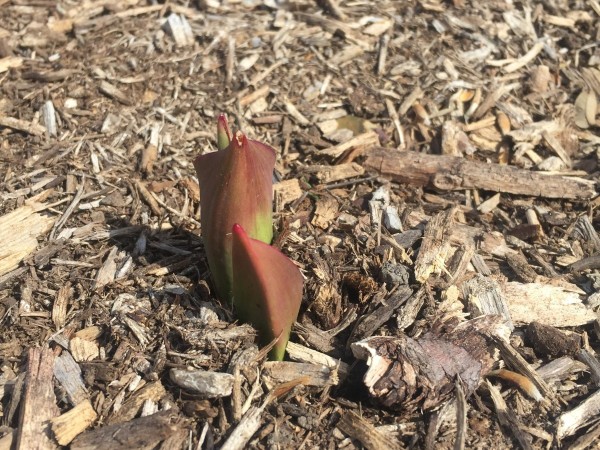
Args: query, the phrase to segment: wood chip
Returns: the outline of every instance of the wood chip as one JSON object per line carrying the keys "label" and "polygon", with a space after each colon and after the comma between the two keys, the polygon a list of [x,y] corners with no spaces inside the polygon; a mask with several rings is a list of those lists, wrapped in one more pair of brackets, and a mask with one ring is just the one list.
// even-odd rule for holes
{"label": "wood chip", "polygon": [[309,171],[314,173],[319,182],[324,183],[331,183],[335,181],[338,181],[356,177],[364,174],[364,168],[360,165],[356,163],[347,163],[333,166],[318,165],[309,167]]}
{"label": "wood chip", "polygon": [[582,302],[579,289],[575,287],[571,290],[558,286],[540,283],[529,283],[509,282],[502,285],[502,289],[507,300],[510,315],[515,324],[526,325],[534,321],[557,327],[570,327],[593,323],[596,319],[596,314]]}
{"label": "wood chip", "polygon": [[129,96],[128,96],[116,87],[104,80],[99,83],[99,91],[109,97],[116,100],[125,105],[131,105],[131,100]]}
{"label": "wood chip", "polygon": [[48,450],[57,448],[48,428],[48,421],[59,415],[59,411],[54,393],[53,384],[54,353],[49,349],[34,348],[29,350],[26,372],[25,391],[21,402],[17,444],[17,449],[33,449]]}
{"label": "wood chip", "polygon": [[70,410],[51,420],[51,428],[58,443],[63,446],[67,445],[93,423],[97,419],[97,414],[93,408],[89,400],[85,400]]}
{"label": "wood chip", "polygon": [[576,407],[562,414],[559,418],[557,423],[556,432],[557,438],[560,440],[572,435],[579,429],[595,420],[600,414],[600,391],[596,391]]}
{"label": "wood chip", "polygon": [[352,412],[348,411],[342,416],[336,426],[351,438],[358,440],[367,450],[398,450],[403,447],[391,436],[379,432],[371,423]]}
{"label": "wood chip", "polygon": [[48,233],[51,229],[55,222],[56,217],[45,214],[41,214],[37,212],[45,209],[45,205],[36,201],[32,201],[27,204],[3,216],[0,216],[0,240],[3,244],[0,247],[0,276],[4,275],[17,268],[22,260],[35,251],[38,246],[38,239]]}
{"label": "wood chip", "polygon": [[234,378],[232,374],[214,372],[199,370],[193,370],[177,369],[173,368],[170,372],[170,379],[180,387],[202,398],[219,398],[231,395]]}
{"label": "wood chip", "polygon": [[33,123],[23,120],[10,117],[0,116],[0,127],[10,128],[30,134],[36,136],[43,136],[46,132],[46,128],[39,124]]}

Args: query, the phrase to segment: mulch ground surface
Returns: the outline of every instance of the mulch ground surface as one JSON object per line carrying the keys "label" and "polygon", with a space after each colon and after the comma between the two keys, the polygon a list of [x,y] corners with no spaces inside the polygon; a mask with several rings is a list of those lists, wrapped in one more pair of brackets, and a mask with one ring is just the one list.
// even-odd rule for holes
{"label": "mulch ground surface", "polygon": [[[600,241],[597,191],[600,127],[597,104],[600,93],[600,3],[596,1],[440,1],[295,0],[101,1],[0,0],[0,448],[226,449],[595,448],[600,437],[600,293]],[[226,112],[232,127],[276,148],[274,245],[297,263],[305,279],[302,306],[284,363],[268,361],[252,327],[238,322],[232,307],[215,296],[204,252],[200,222],[200,194],[192,161],[198,155],[216,150],[216,117]]]}

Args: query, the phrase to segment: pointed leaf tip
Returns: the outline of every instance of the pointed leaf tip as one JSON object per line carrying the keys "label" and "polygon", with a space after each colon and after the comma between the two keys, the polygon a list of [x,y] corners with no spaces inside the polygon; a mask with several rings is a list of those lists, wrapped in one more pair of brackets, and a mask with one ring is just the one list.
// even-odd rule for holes
{"label": "pointed leaf tip", "polygon": [[241,320],[251,323],[258,329],[261,342],[264,345],[279,337],[270,354],[271,358],[277,360],[283,359],[292,326],[298,315],[302,298],[303,278],[295,264],[277,249],[260,241],[250,238],[239,224],[234,224],[232,228],[233,241],[232,254],[233,258],[234,300],[237,313]]}
{"label": "pointed leaf tip", "polygon": [[218,117],[217,128],[217,146],[219,150],[223,150],[228,147],[230,142],[232,139],[232,134],[229,128],[227,118],[225,114],[221,113]]}

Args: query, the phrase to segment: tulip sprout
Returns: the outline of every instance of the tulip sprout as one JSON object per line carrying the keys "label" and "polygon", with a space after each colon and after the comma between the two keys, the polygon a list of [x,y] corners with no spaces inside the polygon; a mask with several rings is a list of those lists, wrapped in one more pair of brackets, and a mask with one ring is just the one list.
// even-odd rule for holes
{"label": "tulip sprout", "polygon": [[290,259],[270,245],[273,235],[272,215],[273,203],[272,177],[276,156],[275,151],[265,144],[249,139],[239,131],[232,135],[224,115],[218,117],[217,136],[218,151],[199,156],[194,162],[200,186],[202,235],[208,262],[218,295],[223,299],[232,302],[240,319],[253,325],[258,329],[261,343],[265,344],[279,337],[270,354],[271,358],[279,360],[283,358],[291,327],[297,317],[301,301],[303,280],[299,270]]}

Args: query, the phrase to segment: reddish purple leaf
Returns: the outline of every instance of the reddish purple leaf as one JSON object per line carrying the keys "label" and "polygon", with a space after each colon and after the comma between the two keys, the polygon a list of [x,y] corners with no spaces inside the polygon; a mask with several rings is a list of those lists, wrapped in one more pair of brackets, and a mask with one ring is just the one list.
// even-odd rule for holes
{"label": "reddish purple leaf", "polygon": [[274,247],[249,237],[240,225],[236,224],[232,227],[233,241],[233,274],[235,282],[233,287],[234,301],[237,314],[241,320],[251,323],[258,329],[261,342],[264,345],[279,337],[270,354],[271,358],[277,360],[283,359],[291,328],[298,315],[302,297],[303,278],[299,270],[291,260]]}
{"label": "reddish purple leaf", "polygon": [[[238,131],[227,147],[219,151],[199,156],[194,162],[200,186],[202,235],[210,269],[214,279],[218,295],[223,299],[230,300],[232,292],[231,241],[231,230],[234,223],[239,223],[246,229],[250,237],[269,243],[272,239],[272,204],[273,200],[272,177],[275,161],[275,151],[270,147],[257,141],[247,139],[245,135]],[[219,118],[219,128],[228,134],[227,122]]]}

